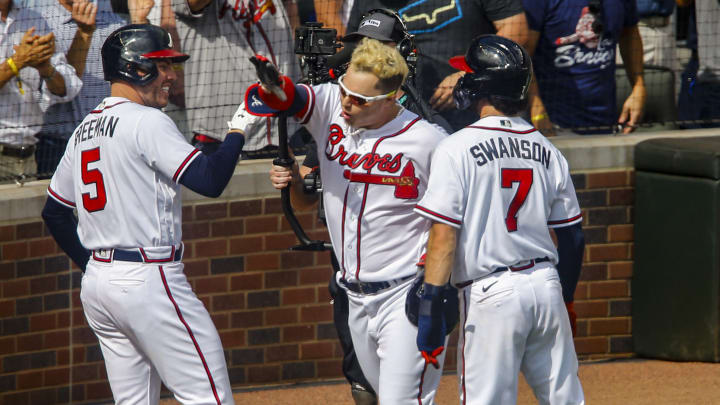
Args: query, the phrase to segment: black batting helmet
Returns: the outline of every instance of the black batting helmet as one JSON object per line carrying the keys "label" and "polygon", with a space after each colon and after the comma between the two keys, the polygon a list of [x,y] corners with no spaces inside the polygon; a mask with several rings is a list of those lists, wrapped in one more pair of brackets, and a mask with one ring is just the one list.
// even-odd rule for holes
{"label": "black batting helmet", "polygon": [[526,99],[532,75],[532,64],[529,54],[517,43],[509,39],[495,35],[482,35],[475,38],[464,56],[455,56],[449,60],[450,65],[467,73],[459,79],[453,90],[453,94],[457,108],[463,110],[469,108],[473,101],[492,96],[509,101],[521,101]]}
{"label": "black batting helmet", "polygon": [[[169,59],[174,63],[184,62],[190,56],[172,49],[172,40],[169,33],[162,28],[148,24],[131,24],[120,28],[110,34],[103,44],[101,51],[105,81],[116,79],[143,86],[153,81],[159,73],[153,59]],[[142,70],[146,75],[140,75],[137,70]]]}

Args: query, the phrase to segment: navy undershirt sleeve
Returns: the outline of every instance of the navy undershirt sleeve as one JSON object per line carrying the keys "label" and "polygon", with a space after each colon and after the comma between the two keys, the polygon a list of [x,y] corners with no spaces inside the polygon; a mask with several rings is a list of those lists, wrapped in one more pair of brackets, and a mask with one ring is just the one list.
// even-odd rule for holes
{"label": "navy undershirt sleeve", "polygon": [[581,271],[585,243],[584,236],[580,223],[571,226],[553,229],[557,236],[559,261],[557,268],[559,275],[562,288],[563,296],[565,302],[570,302],[574,301],[574,295]]}
{"label": "navy undershirt sleeve", "polygon": [[42,217],[52,236],[64,252],[83,270],[84,272],[91,253],[81,244],[77,231],[77,220],[72,209],[61,204],[49,196],[42,211]]}
{"label": "navy undershirt sleeve", "polygon": [[244,143],[244,136],[238,133],[228,133],[225,139],[214,153],[208,155],[201,153],[197,156],[187,168],[180,179],[179,182],[193,191],[207,197],[219,197],[227,185],[232,176]]}

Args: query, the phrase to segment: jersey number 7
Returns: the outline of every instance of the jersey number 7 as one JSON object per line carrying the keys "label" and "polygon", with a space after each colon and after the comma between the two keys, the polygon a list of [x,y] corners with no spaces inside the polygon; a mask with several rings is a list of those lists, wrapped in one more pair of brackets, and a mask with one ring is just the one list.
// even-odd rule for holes
{"label": "jersey number 7", "polygon": [[84,184],[87,185],[94,184],[96,189],[96,197],[91,197],[90,193],[82,193],[82,199],[83,207],[89,212],[99,211],[104,209],[107,201],[102,172],[97,169],[88,170],[88,164],[100,160],[100,152],[99,147],[92,149],[81,151],[81,177]]}
{"label": "jersey number 7", "polygon": [[514,183],[519,183],[517,190],[509,206],[505,220],[506,227],[509,232],[517,231],[518,227],[517,213],[524,203],[528,195],[533,182],[533,169],[507,169],[503,168],[501,171],[501,188],[512,188]]}

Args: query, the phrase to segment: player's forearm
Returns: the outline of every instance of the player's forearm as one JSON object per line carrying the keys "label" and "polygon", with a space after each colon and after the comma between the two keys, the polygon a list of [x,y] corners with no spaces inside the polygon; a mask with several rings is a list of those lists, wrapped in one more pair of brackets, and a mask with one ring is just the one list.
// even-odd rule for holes
{"label": "player's forearm", "polygon": [[456,245],[456,229],[448,225],[440,223],[434,223],[431,228],[427,245],[427,251],[425,273],[425,282],[432,285],[441,286],[447,283],[449,279],[454,261]]}
{"label": "player's forearm", "polygon": [[94,30],[92,31],[86,31],[78,28],[66,56],[68,63],[75,68],[78,77],[82,77],[85,69],[87,57]]}
{"label": "player's forearm", "polygon": [[80,241],[77,232],[77,222],[72,209],[64,206],[49,197],[48,198],[42,212],[42,217],[55,241],[68,256],[84,271],[89,259],[89,253],[84,247]]}
{"label": "player's forearm", "polygon": [[568,227],[556,228],[554,230],[558,240],[558,251],[559,261],[557,267],[562,287],[563,297],[566,302],[572,302],[581,271],[585,244],[584,235],[580,224],[576,224]]}
{"label": "player's forearm", "polygon": [[187,168],[179,182],[193,191],[205,196],[215,198],[220,196],[232,177],[241,151],[244,144],[244,136],[239,132],[235,133],[231,131],[220,145],[217,151],[209,155],[199,154]]}

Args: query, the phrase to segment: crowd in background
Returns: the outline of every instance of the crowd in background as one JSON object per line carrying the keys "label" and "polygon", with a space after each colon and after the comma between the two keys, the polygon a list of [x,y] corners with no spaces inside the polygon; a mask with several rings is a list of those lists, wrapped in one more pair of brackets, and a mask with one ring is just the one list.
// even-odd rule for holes
{"label": "crowd in background", "polygon": [[[457,130],[477,119],[470,114],[455,109],[451,91],[460,76],[447,62],[450,57],[462,54],[474,36],[496,32],[521,44],[533,55],[535,78],[531,87],[531,107],[525,117],[547,136],[628,133],[635,130],[712,127],[720,116],[720,79],[716,76],[720,65],[720,3],[716,0],[359,0],[92,0],[0,0],[0,182],[36,177],[48,178],[53,172],[76,125],[109,94],[109,83],[104,80],[100,49],[106,36],[127,23],[153,23],[171,32],[174,47],[192,56],[179,69],[181,78],[171,90],[171,105],[165,109],[194,145],[211,150],[212,143],[227,130],[226,122],[243,99],[246,88],[257,80],[249,57],[258,52],[273,61],[283,73],[298,81],[304,75],[294,48],[294,28],[306,21],[319,21],[343,34],[355,31],[366,11],[384,7],[398,12],[413,37],[417,52],[417,83],[422,97]],[[247,137],[245,149],[246,157],[273,157],[277,147],[277,126],[275,120],[267,117],[264,130]]]}

